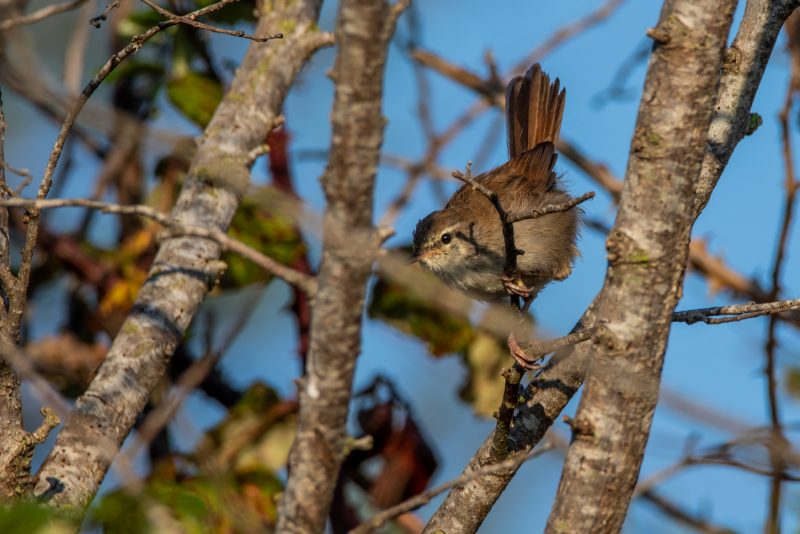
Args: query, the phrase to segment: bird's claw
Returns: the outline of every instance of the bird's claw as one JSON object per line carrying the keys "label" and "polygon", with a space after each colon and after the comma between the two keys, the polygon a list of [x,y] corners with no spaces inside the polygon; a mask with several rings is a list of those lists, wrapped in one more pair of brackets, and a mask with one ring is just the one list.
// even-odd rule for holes
{"label": "bird's claw", "polygon": [[512,356],[520,366],[527,370],[537,370],[541,369],[545,366],[536,362],[542,359],[531,359],[531,358],[518,343],[513,333],[510,333],[508,337],[507,344],[509,350]]}
{"label": "bird's claw", "polygon": [[509,294],[518,296],[524,299],[528,299],[533,295],[533,290],[524,285],[521,281],[508,278],[503,278],[503,284],[506,290]]}
{"label": "bird's claw", "polygon": [[529,288],[519,280],[515,280],[511,278],[505,277],[502,280],[505,288],[509,295],[521,297],[523,300],[523,305],[520,310],[521,314],[525,314],[529,308],[536,295],[536,290],[532,288]]}

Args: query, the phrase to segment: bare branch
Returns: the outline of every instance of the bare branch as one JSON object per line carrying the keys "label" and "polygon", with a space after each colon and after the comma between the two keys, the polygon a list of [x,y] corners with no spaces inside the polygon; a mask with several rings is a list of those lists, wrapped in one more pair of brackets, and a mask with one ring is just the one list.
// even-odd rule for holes
{"label": "bare branch", "polygon": [[[720,324],[739,321],[755,317],[781,313],[786,311],[800,309],[800,299],[794,299],[764,303],[754,303],[716,307],[675,312],[672,317],[672,322],[683,322],[691,325],[700,322],[707,324]],[[715,318],[718,316],[731,316],[723,318]]]}
{"label": "bare branch", "polygon": [[691,528],[698,532],[706,534],[734,534],[733,530],[713,524],[701,517],[697,517],[692,515],[658,493],[650,490],[641,494],[640,498],[654,505],[665,514],[675,521]]}
{"label": "bare branch", "polygon": [[[504,86],[499,79],[495,79],[485,80],[479,76],[465,69],[459,68],[444,59],[440,56],[429,51],[421,49],[416,49],[410,52],[412,59],[421,65],[431,69],[455,81],[461,85],[468,87],[492,101],[496,99],[503,99]],[[496,105],[502,105],[501,102]]]}
{"label": "bare branch", "polygon": [[[794,216],[797,192],[800,185],[795,174],[789,119],[796,93],[800,90],[798,64],[800,57],[800,15],[796,11],[785,23],[792,58],[790,76],[783,108],[779,115],[782,134],[783,155],[785,171],[784,186],[784,210],[773,261],[769,297],[774,300],[780,296],[787,245]],[[777,316],[771,315],[769,319],[764,351],[766,362],[764,373],[767,384],[767,399],[774,440],[786,442],[779,410],[776,361],[777,357]],[[783,481],[777,476],[773,476],[770,486],[769,512],[765,522],[765,532],[776,533],[780,532],[780,516],[783,487]],[[770,450],[770,458],[773,471],[778,474],[783,471],[785,463],[781,456]]]}
{"label": "bare branch", "polygon": [[91,18],[88,22],[96,29],[101,27],[101,23],[107,20],[109,15],[112,11],[120,6],[120,0],[113,0],[109,3],[108,3],[101,14]]}
{"label": "bare branch", "polygon": [[165,9],[150,0],[141,0],[142,2],[155,11],[173,22],[182,24],[199,29],[205,30],[226,35],[248,39],[257,42],[266,42],[271,40],[283,38],[283,33],[278,33],[267,36],[258,36],[247,34],[246,32],[237,30],[230,30],[214,26],[194,20],[198,17],[192,14],[185,16],[180,16]]}
{"label": "bare branch", "polygon": [[[89,25],[80,23],[75,25],[66,46],[64,53],[63,82],[68,94],[73,95],[77,94],[80,89],[81,80],[83,76],[87,48],[90,37],[90,29]],[[80,9],[78,15],[78,20],[90,17],[95,8],[96,0],[88,0]]]}
{"label": "bare branch", "polygon": [[[598,328],[593,327],[587,329],[576,331],[566,336],[552,340],[540,341],[536,340],[529,342],[527,348],[523,349],[518,346],[514,349],[524,352],[527,360],[531,363],[530,369],[539,369],[544,366],[534,364],[549,354],[570,346],[589,340],[597,332]],[[509,339],[509,344],[516,344],[516,340],[512,338]]]}
{"label": "bare branch", "polygon": [[539,61],[558,47],[565,43],[570,39],[575,37],[589,30],[603,22],[613,14],[624,2],[624,0],[608,0],[596,10],[577,20],[559,29],[550,36],[524,59],[517,64],[514,69],[514,73],[521,73],[532,63]]}

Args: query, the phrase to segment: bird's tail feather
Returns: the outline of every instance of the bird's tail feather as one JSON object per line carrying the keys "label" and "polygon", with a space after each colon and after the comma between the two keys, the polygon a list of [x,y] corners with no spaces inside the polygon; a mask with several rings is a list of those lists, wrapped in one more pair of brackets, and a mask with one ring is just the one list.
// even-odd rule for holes
{"label": "bird's tail feather", "polygon": [[560,130],[565,102],[566,90],[560,88],[560,82],[558,78],[551,84],[548,76],[541,69],[540,64],[536,63],[529,68],[525,75],[516,77],[508,84],[506,93],[507,131],[510,159],[529,150],[544,142],[556,143]]}

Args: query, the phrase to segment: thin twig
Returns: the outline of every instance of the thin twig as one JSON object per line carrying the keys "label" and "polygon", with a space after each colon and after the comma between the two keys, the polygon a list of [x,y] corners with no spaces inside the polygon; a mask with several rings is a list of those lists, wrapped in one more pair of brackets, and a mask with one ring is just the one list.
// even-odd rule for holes
{"label": "thin twig", "polygon": [[675,521],[691,528],[699,532],[707,534],[734,534],[735,531],[718,525],[714,525],[705,519],[693,515],[658,493],[649,490],[639,495],[640,498],[654,505],[665,514]]}
{"label": "thin twig", "polygon": [[403,514],[414,510],[426,504],[438,495],[449,489],[474,479],[516,468],[528,460],[536,457],[554,448],[553,443],[546,443],[527,454],[518,454],[498,463],[491,464],[474,471],[466,473],[459,477],[410,498],[396,505],[381,511],[370,519],[347,533],[349,534],[367,534],[384,525],[389,521]]}
{"label": "thin twig", "polygon": [[510,223],[514,223],[525,220],[539,218],[549,214],[566,212],[574,208],[578,205],[586,201],[595,197],[595,192],[591,191],[580,196],[561,203],[548,204],[541,207],[516,213],[509,215],[508,219]]}
{"label": "thin twig", "polygon": [[[776,314],[792,310],[800,309],[800,299],[793,299],[763,303],[754,303],[714,307],[675,312],[672,318],[672,322],[683,322],[691,325],[700,322],[708,324],[720,324],[739,321],[759,316]],[[730,316],[722,318],[716,318],[719,316]]]}
{"label": "thin twig", "polygon": [[[88,25],[84,24],[76,24],[71,33],[64,52],[63,81],[68,94],[73,95],[77,94],[80,89],[81,80],[83,76],[87,48],[90,36],[90,29]],[[89,0],[80,9],[78,15],[79,20],[89,17],[95,10],[95,0]]]}
{"label": "thin twig", "polygon": [[521,252],[515,247],[513,224],[520,221],[539,218],[549,214],[565,212],[590,199],[594,198],[595,192],[588,192],[580,196],[561,203],[548,204],[540,207],[516,213],[509,213],[502,206],[498,194],[474,179],[471,173],[472,162],[468,162],[466,172],[454,171],[452,176],[468,184],[487,198],[492,204],[497,212],[503,226],[503,233],[505,241],[506,259],[505,275],[515,279],[518,275],[516,258]]}
{"label": "thin twig", "polygon": [[[465,174],[458,171],[453,172],[453,176],[469,185],[487,198],[495,208],[502,226],[505,250],[505,260],[504,275],[511,280],[518,280],[520,276],[517,257],[523,252],[516,248],[513,223],[526,219],[541,217],[549,213],[562,212],[573,208],[578,204],[593,197],[594,193],[589,193],[560,205],[551,205],[519,214],[510,214],[504,209],[497,193],[492,191],[472,177],[471,170],[472,163],[468,161]],[[508,455],[508,438],[514,413],[519,403],[519,384],[526,370],[516,360],[512,367],[505,369],[502,374],[505,381],[504,391],[500,406],[496,414],[496,425],[492,443],[492,461],[503,461]],[[572,344],[579,341],[572,341],[573,338],[581,337],[580,341],[587,339],[582,331],[561,339],[542,344],[539,349],[545,349],[569,338]],[[511,295],[511,305],[522,314],[525,309],[520,304],[519,297]],[[510,352],[515,353],[516,339],[512,331],[508,339]],[[532,358],[531,362],[537,361],[545,354],[556,350],[557,346],[538,357]]]}
{"label": "thin twig", "polygon": [[198,17],[192,14],[185,16],[178,15],[163,8],[150,0],[141,0],[142,2],[155,11],[173,22],[182,24],[200,29],[231,36],[243,38],[258,42],[265,42],[276,39],[283,39],[283,33],[266,36],[255,36],[239,30],[228,30],[194,20]]}
{"label": "thin twig", "polygon": [[0,206],[7,207],[17,207],[41,209],[49,209],[65,207],[81,207],[99,210],[105,213],[136,215],[151,219],[168,228],[170,237],[191,236],[211,239],[227,250],[242,255],[273,275],[284,280],[288,283],[299,287],[311,295],[315,293],[316,285],[314,278],[285,266],[247,245],[229,236],[221,230],[182,224],[167,215],[147,206],[141,205],[121,205],[83,199],[40,199],[36,200],[16,198],[12,199],[0,200]]}
{"label": "thin twig", "polygon": [[[40,185],[38,197],[43,199],[47,194],[52,184],[52,177],[65,141],[73,126],[78,115],[89,98],[110,73],[123,61],[129,56],[139,50],[148,40],[161,31],[179,23],[179,21],[169,20],[162,22],[142,33],[132,37],[130,43],[109,58],[94,77],[87,83],[82,92],[76,99],[67,114],[64,120],[50,156]],[[216,11],[239,0],[221,0],[221,1],[191,13],[183,18],[196,18]]]}
{"label": "thin twig", "polygon": [[101,23],[107,20],[109,15],[112,11],[120,6],[120,0],[114,0],[105,6],[103,13],[94,17],[89,20],[89,23],[96,28],[101,28]]}
{"label": "thin twig", "polygon": [[72,10],[82,5],[87,0],[74,0],[72,1],[46,6],[30,14],[0,21],[0,31],[4,31],[18,26],[27,25],[39,22],[49,17]]}
{"label": "thin twig", "polygon": [[417,64],[431,69],[455,81],[460,84],[468,87],[491,101],[493,101],[498,98],[502,99],[504,90],[502,82],[498,79],[485,79],[470,71],[460,68],[445,60],[440,56],[424,49],[415,49],[410,52],[411,57]]}
{"label": "thin twig", "polygon": [[625,0],[608,0],[596,10],[588,14],[584,17],[560,28],[534,50],[524,59],[517,64],[513,70],[517,73],[523,72],[532,63],[537,62],[573,37],[585,32],[593,27],[598,25],[612,15],[622,4]]}

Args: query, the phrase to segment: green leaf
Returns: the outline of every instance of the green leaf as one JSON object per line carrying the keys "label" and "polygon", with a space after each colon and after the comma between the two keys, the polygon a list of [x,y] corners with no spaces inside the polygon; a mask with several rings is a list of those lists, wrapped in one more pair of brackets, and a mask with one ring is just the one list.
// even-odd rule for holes
{"label": "green leaf", "polygon": [[[148,480],[141,494],[136,497],[120,489],[105,495],[90,513],[91,522],[104,530],[105,534],[133,534],[163,531],[166,526],[179,527],[177,531],[193,534],[232,532],[269,531],[269,527],[274,526],[277,515],[274,496],[282,490],[282,485],[273,472],[263,468],[257,468],[247,472],[212,475],[185,475],[166,479],[152,478]],[[156,507],[161,508],[159,515],[153,513]]]}
{"label": "green leaf", "polygon": [[439,355],[465,352],[474,337],[474,331],[470,324],[438,310],[410,294],[403,288],[379,279],[373,288],[368,313],[370,317],[382,320],[401,331],[419,338],[427,343],[432,354]]}
{"label": "green leaf", "polygon": [[180,77],[171,79],[167,84],[167,96],[171,103],[185,116],[203,129],[210,121],[217,107],[223,96],[223,89],[220,83],[206,76],[196,72],[190,72]]}
{"label": "green leaf", "polygon": [[455,354],[461,355],[468,371],[466,380],[460,391],[461,398],[470,404],[477,415],[489,417],[497,410],[502,397],[504,381],[501,375],[502,369],[511,363],[505,341],[494,338],[480,328],[480,323],[476,326],[441,311],[414,296],[406,289],[379,279],[373,288],[368,309],[369,317],[383,321],[403,332],[414,336],[427,343],[432,355]]}
{"label": "green leaf", "polygon": [[148,532],[149,523],[141,499],[122,491],[114,491],[102,497],[90,513],[91,522],[96,525],[101,526],[106,534],[136,534]]}
{"label": "green leaf", "polygon": [[[285,215],[270,212],[265,210],[262,202],[246,197],[243,201],[232,222],[229,231],[230,236],[239,240],[281,263],[290,265],[297,261],[305,252],[304,242],[293,220]],[[271,275],[252,262],[235,253],[224,253],[223,260],[229,265],[220,282],[223,288],[236,288],[259,282],[265,282],[271,279]]]}
{"label": "green leaf", "polygon": [[30,502],[20,502],[14,504],[0,506],[0,532],[6,533],[55,534],[74,532],[76,528],[74,522],[54,508]]}
{"label": "green leaf", "polygon": [[503,343],[488,335],[479,331],[464,353],[464,359],[469,371],[466,381],[460,391],[460,395],[463,400],[470,403],[476,413],[484,417],[489,417],[498,409],[503,393],[505,382],[501,375],[503,368],[509,364],[508,351]]}
{"label": "green leaf", "polygon": [[786,392],[796,399],[800,399],[800,369],[794,367],[786,369],[784,377],[784,381]]}

